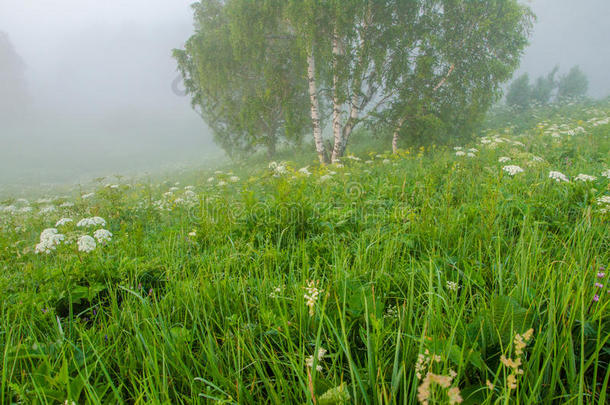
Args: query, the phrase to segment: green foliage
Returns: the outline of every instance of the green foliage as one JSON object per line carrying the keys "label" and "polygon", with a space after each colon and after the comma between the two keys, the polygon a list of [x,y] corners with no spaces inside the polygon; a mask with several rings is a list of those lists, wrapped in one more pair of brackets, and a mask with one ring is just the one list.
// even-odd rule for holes
{"label": "green foliage", "polygon": [[270,156],[274,155],[278,144],[282,142],[299,143],[306,129],[308,113],[308,101],[305,82],[300,76],[305,68],[303,59],[296,49],[288,28],[276,16],[276,8],[269,4],[238,1],[203,0],[193,4],[196,32],[187,42],[184,50],[174,50],[174,55],[193,106],[212,130],[217,143],[229,154],[251,153],[261,147],[265,148]]}
{"label": "green foliage", "polygon": [[[422,123],[436,121],[435,127],[443,130],[438,136],[444,139],[466,133],[471,136],[492,103],[500,96],[500,85],[511,76],[527,43],[534,17],[529,8],[514,0],[440,1],[436,0],[382,1],[273,1],[255,2],[243,0],[204,0],[194,5],[197,32],[188,42],[185,51],[176,51],[175,55],[194,103],[217,135],[217,139],[226,150],[248,150],[259,136],[267,140],[280,128],[299,137],[307,126],[305,117],[310,104],[305,91],[310,80],[316,86],[323,128],[333,116],[333,160],[343,155],[353,129],[362,124],[392,132],[409,134],[415,138],[429,138],[422,130]],[[308,77],[308,66],[312,71],[312,78]]]}
{"label": "green foliage", "polygon": [[510,86],[507,93],[506,97],[506,101],[509,106],[511,106],[523,109],[529,107],[531,101],[532,95],[532,90],[530,86],[529,79],[529,74],[525,73],[513,81]]}
{"label": "green foliage", "polygon": [[533,101],[541,105],[548,104],[551,99],[553,91],[557,88],[558,84],[557,80],[554,78],[560,68],[556,67],[546,76],[542,76],[538,77],[536,81],[531,90],[531,97]]}
{"label": "green foliage", "polygon": [[[607,402],[610,354],[609,274],[597,275],[610,261],[608,215],[600,201],[609,191],[610,146],[609,103],[590,106],[546,107],[532,111],[541,120],[520,132],[498,122],[476,143],[459,145],[473,157],[440,146],[387,154],[363,132],[366,150],[345,158],[342,166],[313,165],[314,155],[292,157],[308,166],[307,175],[291,162],[260,163],[185,174],[168,182],[126,182],[117,187],[99,187],[90,199],[72,198],[76,205],[59,207],[66,199],[31,203],[32,212],[4,208],[21,204],[15,199],[1,201],[0,220],[0,353],[0,402],[7,403],[263,403],[417,403],[419,355],[434,356],[432,373],[452,376],[466,403],[500,403]],[[89,253],[78,252],[76,244],[62,244],[48,255],[32,252],[41,232],[66,215],[76,220],[94,215],[104,216],[114,237],[106,246]],[[534,335],[523,350],[517,389],[506,389],[507,371],[501,356],[514,358],[517,338],[532,327]],[[550,170],[564,172],[572,181],[559,183],[549,177]],[[502,166],[517,164],[525,170],[511,177]],[[580,172],[596,176],[593,181],[576,181]],[[39,213],[39,209],[53,203],[58,211]],[[499,163],[500,157],[510,157],[511,163]]]}
{"label": "green foliage", "polygon": [[441,121],[445,129],[439,136],[446,139],[472,136],[481,123],[487,111],[501,94],[501,85],[511,77],[518,64],[528,39],[535,18],[530,9],[514,1],[443,1],[442,13],[425,13],[418,26],[415,41],[401,44],[409,55],[409,49],[423,49],[415,59],[415,63],[409,64],[410,57],[395,66],[399,74],[399,83],[404,84],[400,97],[390,111],[390,127],[393,131],[401,120],[406,117],[406,125],[402,128],[403,133],[417,135],[417,130],[411,127],[411,122],[417,122],[419,116],[436,115]]}
{"label": "green foliage", "polygon": [[589,84],[588,79],[584,73],[580,70],[579,66],[574,66],[569,72],[568,74],[562,76],[559,81],[558,88],[558,93],[557,97],[560,99],[576,99],[584,97],[587,93]]}

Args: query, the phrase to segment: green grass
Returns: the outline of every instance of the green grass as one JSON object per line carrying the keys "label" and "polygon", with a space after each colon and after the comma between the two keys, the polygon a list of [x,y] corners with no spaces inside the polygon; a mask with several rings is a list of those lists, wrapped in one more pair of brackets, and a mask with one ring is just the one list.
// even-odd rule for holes
{"label": "green grass", "polygon": [[[593,283],[608,284],[610,273],[598,280],[599,267],[610,265],[610,225],[597,199],[610,194],[610,180],[601,174],[610,168],[610,125],[592,126],[587,120],[610,116],[608,103],[563,113],[549,112],[545,126],[502,135],[506,140],[493,148],[476,142],[476,157],[456,156],[453,150],[442,147],[402,151],[399,156],[356,151],[361,160],[344,159],[344,167],[317,167],[311,155],[296,157],[285,174],[275,177],[266,162],[233,167],[234,174],[199,173],[181,176],[179,189],[165,195],[174,183],[121,183],[118,188],[100,187],[93,198],[55,198],[55,207],[67,199],[76,205],[39,215],[38,208],[50,203],[32,203],[33,213],[0,213],[0,352],[0,403],[83,403],[186,404],[197,403],[415,403],[426,372],[452,377],[449,387],[459,387],[464,403],[608,403],[610,371],[610,294]],[[90,253],[77,252],[76,243],[59,245],[51,254],[34,254],[41,230],[52,227],[60,217],[71,217],[75,222],[59,229],[69,239],[86,232],[73,224],[90,215],[105,217],[114,240]],[[512,371],[501,362],[501,356],[522,360],[515,389],[508,389],[507,380]],[[515,353],[515,336],[533,328],[533,335],[521,357]],[[447,403],[449,390],[433,383],[429,391],[431,403]],[[553,138],[548,126],[566,124],[565,130],[582,126],[586,132]],[[310,281],[321,290],[311,316],[305,295]],[[415,369],[419,354],[438,357],[418,379]],[[558,183],[547,176],[552,169],[570,176],[570,183]],[[525,170],[511,177],[501,169],[505,164],[517,164]],[[328,352],[310,367],[305,362],[322,347]],[[192,179],[196,197],[185,196],[184,179]],[[593,183],[573,181],[580,172],[598,177]],[[295,170],[309,163],[312,176],[300,174]],[[501,156],[511,157],[511,163],[497,163]],[[534,155],[545,160],[531,163]]]}

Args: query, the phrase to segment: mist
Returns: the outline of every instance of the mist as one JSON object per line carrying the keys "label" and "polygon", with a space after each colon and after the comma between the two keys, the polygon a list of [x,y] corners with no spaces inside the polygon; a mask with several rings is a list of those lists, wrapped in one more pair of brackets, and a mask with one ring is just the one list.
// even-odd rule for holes
{"label": "mist", "polygon": [[[153,171],[185,164],[203,164],[222,155],[212,141],[212,135],[201,119],[191,108],[189,99],[181,91],[171,50],[182,46],[193,30],[190,1],[132,0],[128,1],[110,0],[103,2],[91,0],[0,0],[0,31],[6,33],[16,57],[0,59],[0,73],[5,84],[0,90],[0,184],[9,185],[31,183],[78,182],[97,176],[143,171]],[[562,74],[578,64],[590,79],[590,97],[601,98],[610,95],[610,83],[607,72],[610,64],[610,26],[606,20],[610,12],[610,3],[606,0],[590,0],[578,3],[571,0],[535,0],[531,5],[538,18],[531,41],[518,73],[527,72],[534,77],[548,72],[557,64]],[[11,75],[19,80],[7,79]]]}

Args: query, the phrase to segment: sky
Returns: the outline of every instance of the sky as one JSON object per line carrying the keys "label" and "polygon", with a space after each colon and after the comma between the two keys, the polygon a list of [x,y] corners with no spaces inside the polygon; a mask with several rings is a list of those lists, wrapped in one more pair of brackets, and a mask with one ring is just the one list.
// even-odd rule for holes
{"label": "sky", "polygon": [[[78,180],[88,176],[139,169],[153,170],[161,166],[203,161],[220,153],[212,141],[212,135],[200,118],[191,109],[188,98],[173,89],[172,84],[178,75],[171,53],[172,48],[181,47],[193,30],[190,0],[0,0],[0,31],[7,32],[16,51],[25,62],[28,93],[36,115],[24,118],[27,124],[8,130],[0,122],[0,184],[25,180],[44,182]],[[529,72],[532,78],[545,74],[558,64],[562,74],[578,63],[590,80],[590,95],[597,98],[610,96],[610,23],[610,0],[533,0],[528,2],[539,17],[518,73]]]}

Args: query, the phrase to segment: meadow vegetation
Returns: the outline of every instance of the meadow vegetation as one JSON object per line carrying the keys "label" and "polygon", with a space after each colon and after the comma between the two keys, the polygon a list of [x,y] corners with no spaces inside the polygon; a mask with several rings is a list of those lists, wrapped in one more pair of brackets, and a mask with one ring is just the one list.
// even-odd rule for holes
{"label": "meadow vegetation", "polygon": [[320,166],[313,151],[274,162],[257,160],[161,182],[119,180],[90,189],[75,188],[69,195],[35,200],[9,199],[0,204],[0,403],[136,403],[314,403],[318,404],[379,403],[607,403],[610,374],[609,270],[610,258],[610,103],[540,108],[527,114],[537,121],[519,130],[520,116],[494,115],[481,135],[472,144],[421,147],[385,153],[386,140],[362,144],[357,136],[339,164]]}

